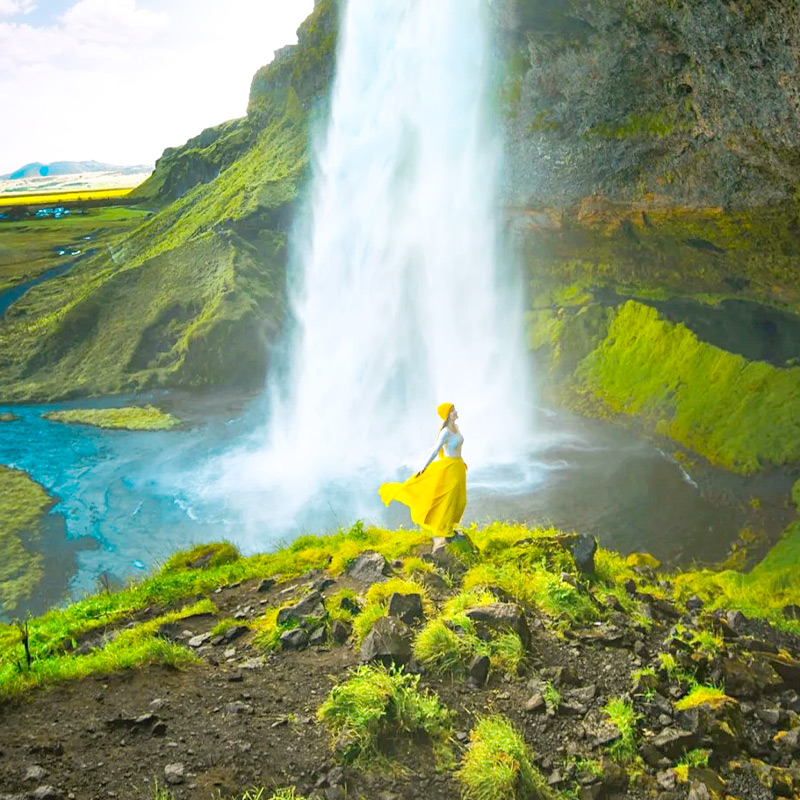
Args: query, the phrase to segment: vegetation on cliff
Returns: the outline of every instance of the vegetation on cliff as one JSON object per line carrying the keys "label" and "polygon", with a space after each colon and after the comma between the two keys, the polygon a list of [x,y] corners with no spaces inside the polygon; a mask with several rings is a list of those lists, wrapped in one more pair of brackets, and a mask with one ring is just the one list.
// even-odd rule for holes
{"label": "vegetation on cliff", "polygon": [[[646,556],[629,559],[593,546],[590,537],[498,523],[441,541],[413,532],[365,529],[360,523],[333,536],[306,536],[282,551],[243,558],[229,543],[202,545],[172,557],[158,573],[117,593],[105,592],[16,626],[0,626],[0,716],[7,709],[0,744],[14,754],[13,727],[38,713],[67,714],[71,697],[82,703],[84,679],[93,674],[108,682],[122,669],[152,670],[160,663],[180,670],[163,673],[157,691],[180,685],[170,699],[153,701],[149,714],[107,717],[105,741],[89,743],[113,765],[102,777],[83,771],[72,788],[91,793],[94,780],[116,783],[118,758],[111,755],[121,732],[131,752],[170,729],[183,730],[182,714],[191,716],[190,750],[174,757],[195,762],[189,773],[201,781],[203,753],[221,747],[215,735],[222,707],[250,732],[241,734],[255,751],[252,777],[264,788],[248,796],[295,792],[312,798],[328,786],[373,795],[383,787],[413,796],[411,781],[424,780],[428,797],[439,800],[459,789],[465,798],[575,798],[591,790],[624,799],[670,784],[675,788],[727,783],[741,800],[755,800],[749,777],[800,792],[800,774],[790,766],[800,724],[800,583],[795,570],[771,564],[748,574],[662,571]],[[159,780],[164,765],[141,751],[137,769]],[[265,743],[274,757],[260,757],[263,737],[277,726],[283,733]],[[59,684],[73,688],[56,694],[31,692],[35,687]],[[183,762],[166,771],[173,784],[184,782]],[[370,620],[358,638],[352,634],[362,615]],[[114,683],[123,706],[129,689]],[[246,673],[246,694],[235,689]],[[224,777],[228,797],[236,786]]]}
{"label": "vegetation on cliff", "polygon": [[21,600],[30,598],[44,574],[43,558],[37,548],[41,535],[41,515],[54,504],[53,498],[37,483],[30,479],[25,472],[0,465],[0,605],[6,613],[13,611]]}

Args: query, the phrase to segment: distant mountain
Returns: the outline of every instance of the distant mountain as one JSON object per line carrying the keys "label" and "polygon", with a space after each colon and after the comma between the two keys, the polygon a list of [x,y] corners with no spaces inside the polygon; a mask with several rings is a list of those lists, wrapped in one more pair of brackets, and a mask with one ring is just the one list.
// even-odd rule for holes
{"label": "distant mountain", "polygon": [[127,174],[150,171],[152,167],[147,165],[127,166],[122,167],[93,161],[61,161],[48,164],[34,162],[26,165],[9,174],[0,175],[0,179],[19,179],[74,174],[89,172],[115,172]]}

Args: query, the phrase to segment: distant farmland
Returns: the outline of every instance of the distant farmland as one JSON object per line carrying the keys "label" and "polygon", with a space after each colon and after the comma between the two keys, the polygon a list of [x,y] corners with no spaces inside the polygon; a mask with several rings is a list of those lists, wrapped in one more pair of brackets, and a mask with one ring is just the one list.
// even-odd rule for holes
{"label": "distant farmland", "polygon": [[88,202],[94,202],[125,197],[132,192],[133,188],[108,188],[100,189],[60,190],[54,192],[40,193],[31,192],[27,193],[16,193],[0,194],[0,208],[6,207],[40,205],[38,206],[73,204]]}

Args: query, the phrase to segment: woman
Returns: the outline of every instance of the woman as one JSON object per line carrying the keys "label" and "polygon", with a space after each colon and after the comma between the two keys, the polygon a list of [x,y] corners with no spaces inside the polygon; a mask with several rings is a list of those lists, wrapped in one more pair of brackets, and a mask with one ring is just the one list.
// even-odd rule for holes
{"label": "woman", "polygon": [[[436,410],[443,422],[435,447],[423,468],[403,483],[383,483],[379,489],[381,498],[386,506],[394,499],[409,506],[412,520],[421,527],[438,536],[449,535],[460,520],[466,506],[466,465],[461,457],[461,449],[464,439],[456,424],[457,412],[452,403],[442,403]],[[438,452],[439,458],[434,461]]]}

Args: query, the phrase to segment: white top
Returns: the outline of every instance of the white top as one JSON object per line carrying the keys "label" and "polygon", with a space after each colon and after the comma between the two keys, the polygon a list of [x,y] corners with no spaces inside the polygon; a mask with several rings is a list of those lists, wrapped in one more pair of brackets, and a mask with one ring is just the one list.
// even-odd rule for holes
{"label": "white top", "polygon": [[422,469],[424,470],[436,457],[439,450],[443,448],[445,456],[450,457],[461,457],[461,447],[464,441],[463,435],[459,431],[453,432],[446,425],[441,431],[436,444],[430,456]]}

